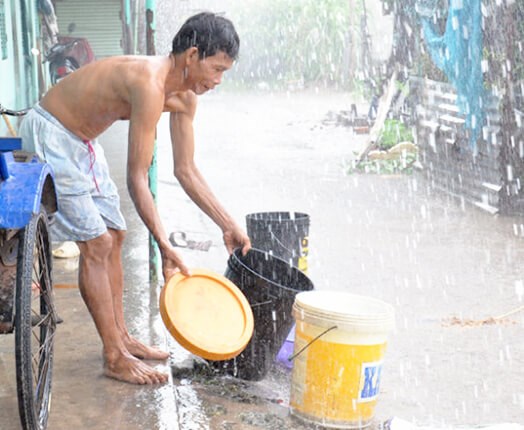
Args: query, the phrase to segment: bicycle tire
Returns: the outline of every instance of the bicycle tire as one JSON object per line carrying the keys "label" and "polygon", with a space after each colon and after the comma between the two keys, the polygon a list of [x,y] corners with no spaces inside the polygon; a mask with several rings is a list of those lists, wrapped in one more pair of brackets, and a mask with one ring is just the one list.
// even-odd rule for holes
{"label": "bicycle tire", "polygon": [[44,430],[47,426],[51,396],[51,391],[54,336],[56,329],[56,317],[53,304],[51,270],[52,260],[46,212],[42,207],[39,213],[33,215],[28,225],[20,231],[15,298],[15,342],[18,406],[23,430]]}

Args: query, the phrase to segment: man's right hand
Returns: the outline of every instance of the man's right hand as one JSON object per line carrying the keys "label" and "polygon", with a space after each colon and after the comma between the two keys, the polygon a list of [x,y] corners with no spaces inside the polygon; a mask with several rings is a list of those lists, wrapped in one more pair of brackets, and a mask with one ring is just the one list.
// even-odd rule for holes
{"label": "man's right hand", "polygon": [[162,259],[162,269],[165,282],[166,284],[169,280],[169,279],[179,271],[186,276],[190,276],[190,272],[186,265],[184,264],[182,259],[172,246],[169,245],[160,250]]}
{"label": "man's right hand", "polygon": [[242,248],[242,255],[245,255],[251,247],[251,243],[249,238],[245,232],[234,224],[229,228],[223,231],[223,239],[227,250],[230,256],[233,252],[236,247]]}

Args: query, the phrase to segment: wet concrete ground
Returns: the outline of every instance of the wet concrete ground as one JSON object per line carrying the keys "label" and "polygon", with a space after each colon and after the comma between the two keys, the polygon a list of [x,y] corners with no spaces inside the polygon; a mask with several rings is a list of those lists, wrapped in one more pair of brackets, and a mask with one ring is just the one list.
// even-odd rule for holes
{"label": "wet concrete ground", "polygon": [[[524,421],[524,376],[523,312],[512,314],[494,324],[480,325],[481,320],[505,314],[523,305],[522,247],[523,234],[522,219],[492,216],[431,191],[419,176],[344,175],[344,164],[361,148],[366,138],[341,127],[321,125],[328,111],[347,110],[352,102],[348,95],[306,93],[280,95],[218,92],[201,97],[195,125],[197,164],[222,203],[241,224],[248,213],[267,211],[299,211],[311,214],[309,274],[318,290],[341,290],[383,299],[395,306],[397,327],[389,339],[375,421],[377,425],[394,416],[420,424],[442,428]],[[57,306],[64,321],[57,334],[52,410],[49,428],[226,430],[231,429],[301,429],[300,425],[288,416],[289,374],[276,367],[264,381],[253,383],[178,372],[164,387],[136,387],[106,379],[101,374],[101,345],[76,288],[56,289]],[[161,367],[181,369],[189,356],[164,330],[158,314],[159,287],[148,284],[147,237],[125,192],[125,147],[127,123],[118,124],[106,133],[102,140],[122,195],[129,231],[125,250],[126,280],[126,316],[131,330],[141,339],[170,348],[172,359]],[[208,252],[180,249],[188,265],[223,272],[228,258],[218,228],[194,206],[173,178],[165,117],[158,129],[159,155],[159,207],[167,231],[185,231],[191,240],[213,240]],[[19,428],[16,408],[13,336],[0,336],[0,407],[3,412],[0,428],[8,430]],[[76,284],[76,268],[74,260],[55,260],[55,283]]]}

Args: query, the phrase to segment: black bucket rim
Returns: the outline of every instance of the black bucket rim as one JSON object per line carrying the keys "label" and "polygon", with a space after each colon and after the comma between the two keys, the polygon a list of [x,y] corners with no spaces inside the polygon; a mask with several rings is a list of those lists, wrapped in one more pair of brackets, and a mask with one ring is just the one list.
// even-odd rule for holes
{"label": "black bucket rim", "polygon": [[[242,252],[242,248],[236,248],[233,252],[230,257],[235,259],[237,263],[249,272],[254,275],[268,283],[279,288],[297,293],[310,290],[298,289],[290,288],[278,283],[263,276],[253,270],[241,261],[237,254]],[[292,265],[290,265],[287,261],[276,256],[267,251],[256,248],[250,248],[248,252],[253,251],[267,255],[269,255],[271,258],[281,262],[295,271],[301,276],[306,279],[311,286],[311,290],[315,290],[314,289],[314,285],[311,279],[305,274],[296,267]]]}
{"label": "black bucket rim", "polygon": [[[304,212],[294,211],[264,211],[262,212],[257,212],[251,213],[246,215],[246,220],[253,221],[277,221],[282,223],[297,222],[301,222],[305,221],[310,222],[310,215]],[[265,220],[257,217],[269,216],[273,215],[282,214],[292,214],[293,213],[295,218],[283,219],[269,219]]]}

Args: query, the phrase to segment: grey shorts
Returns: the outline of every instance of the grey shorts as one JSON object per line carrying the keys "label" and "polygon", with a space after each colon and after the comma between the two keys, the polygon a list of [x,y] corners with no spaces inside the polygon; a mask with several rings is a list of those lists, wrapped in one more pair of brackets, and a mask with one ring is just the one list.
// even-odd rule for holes
{"label": "grey shorts", "polygon": [[98,237],[107,231],[107,229],[126,230],[125,221],[120,209],[120,201],[116,185],[109,176],[109,170],[102,146],[96,140],[86,143],[66,129],[57,119],[37,104],[22,121],[19,132],[24,150],[35,153],[52,167],[55,174],[55,183],[58,199],[58,211],[51,226],[52,241],[86,241]]}

